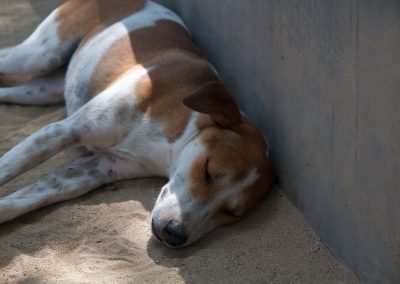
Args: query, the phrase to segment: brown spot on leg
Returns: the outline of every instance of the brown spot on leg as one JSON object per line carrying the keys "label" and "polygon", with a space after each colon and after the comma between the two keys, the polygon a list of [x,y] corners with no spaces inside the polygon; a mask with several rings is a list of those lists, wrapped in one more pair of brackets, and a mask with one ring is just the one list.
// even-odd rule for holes
{"label": "brown spot on leg", "polygon": [[57,177],[53,176],[48,176],[43,179],[43,183],[44,181],[46,185],[52,188],[57,188],[61,186],[61,183]]}
{"label": "brown spot on leg", "polygon": [[38,145],[40,145],[44,143],[48,140],[49,137],[45,136],[40,136],[42,137],[37,137],[34,142]]}
{"label": "brown spot on leg", "polygon": [[131,109],[123,105],[120,105],[118,109],[116,114],[116,118],[118,122],[118,123],[122,123],[130,119],[131,115]]}
{"label": "brown spot on leg", "polygon": [[115,157],[111,155],[107,155],[106,158],[108,161],[114,164],[116,162],[116,158]]}
{"label": "brown spot on leg", "polygon": [[36,185],[35,188],[37,192],[42,192],[46,190],[46,188],[40,185]]}
{"label": "brown spot on leg", "polygon": [[85,172],[81,169],[75,168],[69,168],[67,169],[63,172],[63,176],[66,178],[78,177],[83,175],[84,173]]}
{"label": "brown spot on leg", "polygon": [[112,179],[116,178],[116,174],[114,170],[110,169],[107,174],[109,178],[110,177]]}
{"label": "brown spot on leg", "polygon": [[98,166],[99,164],[100,159],[97,157],[98,158],[94,158],[89,160],[82,164],[84,168],[93,168]]}
{"label": "brown spot on leg", "polygon": [[48,69],[51,70],[52,70],[58,67],[59,65],[59,60],[55,57],[53,57],[49,60],[48,65]]}
{"label": "brown spot on leg", "polygon": [[100,179],[99,180],[103,178],[104,178],[104,174],[103,174],[97,169],[91,169],[86,173],[90,176],[96,179]]}
{"label": "brown spot on leg", "polygon": [[90,134],[92,131],[90,125],[85,123],[85,124],[82,125],[81,129],[81,133],[88,134]]}
{"label": "brown spot on leg", "polygon": [[56,129],[55,134],[55,136],[60,136],[64,134],[66,132],[62,129]]}

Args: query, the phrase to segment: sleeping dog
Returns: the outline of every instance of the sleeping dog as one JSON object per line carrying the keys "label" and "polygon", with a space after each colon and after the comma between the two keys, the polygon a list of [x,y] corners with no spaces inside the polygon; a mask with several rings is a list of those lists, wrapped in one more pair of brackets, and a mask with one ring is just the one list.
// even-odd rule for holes
{"label": "sleeping dog", "polygon": [[169,246],[178,247],[190,244],[218,226],[238,221],[265,193],[275,178],[267,143],[260,133],[239,110],[233,99],[219,80],[215,71],[192,42],[188,31],[181,19],[171,11],[151,1],[139,0],[69,0],[50,14],[26,40],[12,50],[8,56],[0,60],[0,75],[19,74],[29,75],[34,78],[20,85],[0,89],[0,102],[23,104],[50,104],[65,101],[68,117],[62,120],[48,125],[34,133],[0,158],[0,185],[5,183],[67,148],[79,144],[87,146],[94,154],[89,157],[83,157],[47,175],[36,182],[0,199],[0,224],[43,206],[82,195],[102,185],[120,180],[153,176],[169,177],[169,181],[161,190],[151,214],[151,226],[154,237]]}

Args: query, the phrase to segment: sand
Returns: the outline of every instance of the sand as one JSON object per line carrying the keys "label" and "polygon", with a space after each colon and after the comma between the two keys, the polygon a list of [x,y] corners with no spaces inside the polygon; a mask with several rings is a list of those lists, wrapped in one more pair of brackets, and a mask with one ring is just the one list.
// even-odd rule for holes
{"label": "sand", "polygon": [[[290,204],[277,186],[258,206],[238,224],[218,229],[194,245],[183,249],[170,249],[152,239],[149,224],[149,215],[160,188],[165,183],[165,179],[154,178],[126,181],[100,188],[80,198],[43,208],[0,226],[0,283],[209,283],[285,283],[289,282],[314,283],[340,282],[357,283],[357,278],[337,261],[329,252],[315,233],[298,211]],[[54,106],[32,107],[9,105],[0,105],[0,154],[4,153],[19,141],[44,125],[63,118],[65,113],[62,105]],[[38,22],[60,1],[40,0],[0,0],[0,47],[9,47],[16,44],[30,33]],[[79,153],[74,149],[62,153],[4,186],[0,188],[0,197],[14,191],[70,160]]]}

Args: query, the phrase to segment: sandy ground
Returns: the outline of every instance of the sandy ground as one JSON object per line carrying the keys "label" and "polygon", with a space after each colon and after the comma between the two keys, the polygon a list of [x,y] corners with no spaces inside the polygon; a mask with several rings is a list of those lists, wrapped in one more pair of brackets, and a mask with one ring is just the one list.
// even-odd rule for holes
{"label": "sandy ground", "polygon": [[[219,229],[189,248],[174,250],[161,245],[151,237],[149,225],[149,214],[159,190],[166,180],[154,178],[122,182],[102,188],[80,198],[41,209],[0,226],[0,283],[207,283],[297,283],[358,282],[357,278],[334,259],[304,219],[276,187],[243,221],[236,225]],[[2,154],[32,132],[50,122],[61,119],[65,114],[62,106],[40,107],[27,107],[11,105],[0,105],[0,153]],[[7,47],[16,44],[31,32],[37,23],[60,1],[40,0],[0,0],[0,47]],[[72,150],[63,153],[1,188],[0,197],[34,181],[41,176],[71,159],[78,151]]]}

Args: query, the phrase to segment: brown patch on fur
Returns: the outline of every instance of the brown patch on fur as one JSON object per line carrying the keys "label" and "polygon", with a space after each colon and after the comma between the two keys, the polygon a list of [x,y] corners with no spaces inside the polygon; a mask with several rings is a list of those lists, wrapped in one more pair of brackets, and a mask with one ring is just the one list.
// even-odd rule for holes
{"label": "brown patch on fur", "polygon": [[201,114],[196,121],[196,128],[200,130],[208,127],[215,126],[215,124],[212,120],[210,116],[205,114]]}
{"label": "brown patch on fur", "polygon": [[95,1],[89,0],[69,0],[62,5],[58,8],[56,20],[60,23],[58,30],[58,34],[61,40],[64,41],[80,35],[82,36],[88,32],[92,27],[98,23],[98,19],[97,10],[95,7]]}
{"label": "brown patch on fur", "polygon": [[84,36],[81,45],[101,31],[105,28],[131,14],[142,9],[145,4],[145,0],[114,0],[110,1],[98,0],[70,0],[61,5],[57,14],[57,20],[60,22],[59,31],[60,40],[64,41],[79,35]]}
{"label": "brown patch on fur", "polygon": [[197,48],[194,46],[185,29],[173,21],[161,20],[154,26],[133,31],[127,36],[115,41],[101,59],[91,79],[90,91],[91,97],[96,95],[116,82],[123,76],[136,68],[156,67],[150,72],[148,80],[143,77],[131,93],[141,100],[139,106],[140,110],[164,125],[164,134],[170,143],[180,137],[186,127],[192,111],[183,105],[182,100],[206,83],[217,79],[208,62],[204,60]]}

